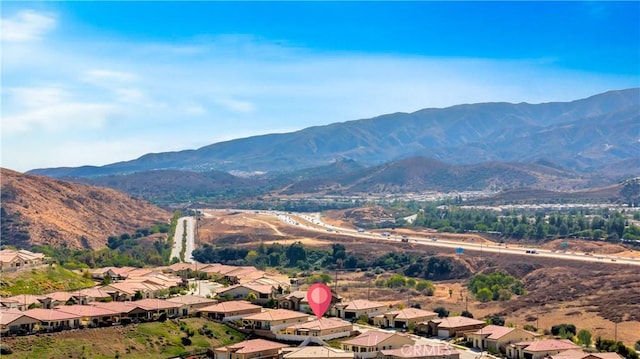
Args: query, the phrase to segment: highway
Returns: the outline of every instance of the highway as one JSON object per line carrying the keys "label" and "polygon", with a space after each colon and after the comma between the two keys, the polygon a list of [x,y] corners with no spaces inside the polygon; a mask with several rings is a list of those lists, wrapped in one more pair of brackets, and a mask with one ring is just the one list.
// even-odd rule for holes
{"label": "highway", "polygon": [[[640,266],[640,258],[621,257],[614,254],[604,254],[575,252],[570,250],[562,251],[556,251],[534,247],[526,247],[514,244],[491,244],[462,241],[442,240],[435,233],[423,236],[413,235],[405,236],[407,242],[426,246],[452,249],[452,252],[462,249],[463,253],[469,251],[489,256],[504,254],[552,258],[560,260],[572,260],[617,265],[623,264]],[[320,213],[298,213],[275,211],[229,210],[202,210],[208,212],[236,212],[255,213],[274,216],[284,224],[312,231],[336,234],[342,236],[347,236],[356,238],[381,240],[395,242],[402,242],[402,236],[387,232],[388,236],[382,235],[384,229],[377,232],[361,230],[350,228],[333,226],[322,221]]]}
{"label": "highway", "polygon": [[183,247],[182,242],[183,235],[184,231],[184,224],[186,221],[186,239],[185,262],[190,263],[194,262],[192,255],[192,253],[195,247],[195,217],[182,217],[178,219],[174,236],[173,245],[170,257],[171,260],[175,257],[180,258],[180,253]]}

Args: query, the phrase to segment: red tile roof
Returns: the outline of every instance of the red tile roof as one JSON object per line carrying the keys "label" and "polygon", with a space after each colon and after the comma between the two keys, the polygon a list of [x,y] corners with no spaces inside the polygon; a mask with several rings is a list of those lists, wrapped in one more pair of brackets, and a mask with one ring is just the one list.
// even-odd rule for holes
{"label": "red tile roof", "polygon": [[322,318],[310,321],[304,323],[300,323],[293,325],[287,328],[303,329],[320,330],[334,328],[340,328],[342,327],[349,328],[350,331],[353,327],[352,323],[342,320],[338,318],[326,318],[322,317]]}
{"label": "red tile roof", "polygon": [[254,339],[245,341],[224,347],[216,348],[215,351],[228,351],[241,354],[245,354],[254,353],[267,350],[281,349],[282,348],[288,347],[288,345],[283,344],[262,339]]}
{"label": "red tile roof", "polygon": [[110,309],[95,306],[91,305],[62,305],[64,306],[59,306],[53,309],[61,311],[66,313],[73,314],[85,317],[93,317],[102,316],[117,315],[121,314],[120,312]]}
{"label": "red tile roof", "polygon": [[567,339],[562,340],[554,339],[545,339],[532,342],[524,348],[525,351],[534,352],[541,352],[561,350],[580,349],[581,347],[575,344]]}
{"label": "red tile roof", "polygon": [[23,312],[25,315],[40,321],[57,321],[64,320],[79,319],[82,315],[68,313],[54,309],[50,309],[34,308]]}
{"label": "red tile roof", "polygon": [[226,301],[228,302],[223,302],[202,308],[199,311],[208,312],[224,313],[256,309],[262,309],[262,307],[243,301]]}
{"label": "red tile roof", "polygon": [[354,310],[359,310],[372,309],[386,307],[386,305],[382,303],[370,301],[368,300],[355,300],[350,302],[346,303],[345,309]]}
{"label": "red tile roof", "polygon": [[456,316],[454,317],[450,317],[431,320],[434,322],[438,323],[438,328],[453,328],[469,326],[482,324],[486,322],[462,316]]}
{"label": "red tile roof", "polygon": [[276,309],[274,310],[268,310],[261,313],[254,314],[244,317],[243,316],[243,320],[250,320],[271,321],[291,319],[300,318],[309,318],[311,317],[307,314],[300,312],[284,309]]}
{"label": "red tile roof", "polygon": [[395,335],[399,335],[399,334],[374,330],[369,331],[365,332],[355,338],[341,342],[345,344],[363,347],[370,347],[375,346]]}

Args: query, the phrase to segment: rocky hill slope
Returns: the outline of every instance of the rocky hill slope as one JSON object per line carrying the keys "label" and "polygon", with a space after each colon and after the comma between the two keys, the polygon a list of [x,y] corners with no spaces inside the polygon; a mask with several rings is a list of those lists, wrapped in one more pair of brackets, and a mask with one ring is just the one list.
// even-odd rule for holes
{"label": "rocky hill slope", "polygon": [[171,214],[142,200],[133,198],[125,194],[111,189],[62,181],[40,176],[27,175],[1,168],[1,228],[2,244],[10,244],[19,247],[27,247],[34,244],[50,244],[56,246],[65,245],[75,248],[91,248],[98,249],[106,247],[108,236],[134,232],[139,228],[147,228],[156,223],[166,222],[171,219]]}

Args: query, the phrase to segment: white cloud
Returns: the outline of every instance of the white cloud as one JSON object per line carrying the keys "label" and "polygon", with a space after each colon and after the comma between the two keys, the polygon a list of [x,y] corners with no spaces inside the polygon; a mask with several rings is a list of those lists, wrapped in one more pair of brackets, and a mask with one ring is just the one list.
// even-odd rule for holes
{"label": "white cloud", "polygon": [[27,108],[48,106],[60,103],[67,100],[71,97],[70,93],[62,88],[54,86],[48,86],[44,87],[17,87],[6,89],[2,92],[10,95],[15,105],[21,107],[29,107]]}
{"label": "white cloud", "polygon": [[249,114],[253,113],[256,109],[256,107],[253,103],[246,101],[239,100],[227,97],[220,97],[213,100],[216,104],[232,112],[244,114]]}
{"label": "white cloud", "polygon": [[45,13],[41,13],[31,10],[24,10],[19,12],[10,18],[3,18],[0,20],[1,36],[2,41],[6,41],[17,42],[37,40],[42,38],[46,34],[55,28],[57,20],[53,15]]}
{"label": "white cloud", "polygon": [[106,82],[107,84],[116,83],[124,83],[134,81],[137,77],[135,74],[127,72],[110,70],[104,69],[93,69],[85,72],[83,79],[87,82],[94,84],[102,85]]}
{"label": "white cloud", "polygon": [[[63,131],[75,131],[79,129],[94,129],[102,127],[106,122],[108,116],[116,111],[116,107],[108,104],[68,101],[64,92],[58,93],[52,90],[48,97],[34,97],[27,101],[24,108],[10,113],[3,111],[1,127],[2,131],[2,136],[27,135],[31,132],[39,132],[43,131],[63,135],[59,138],[64,139],[65,135]],[[23,89],[17,92],[22,96],[29,92],[34,94],[41,93],[47,94],[50,89],[33,89],[27,90]]]}

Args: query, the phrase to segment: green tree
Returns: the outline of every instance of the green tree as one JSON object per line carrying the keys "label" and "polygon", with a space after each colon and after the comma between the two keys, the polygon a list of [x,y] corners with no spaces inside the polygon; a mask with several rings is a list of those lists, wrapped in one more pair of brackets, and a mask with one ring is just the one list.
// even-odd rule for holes
{"label": "green tree", "polygon": [[466,310],[464,310],[463,312],[462,310],[461,316],[464,317],[470,318],[474,318],[473,314],[470,312]]}
{"label": "green tree", "polygon": [[395,274],[387,280],[386,285],[386,286],[391,288],[400,287],[404,287],[406,284],[406,278],[403,276],[399,274]]}
{"label": "green tree", "polygon": [[482,302],[487,302],[493,299],[493,295],[492,291],[488,288],[482,288],[475,294],[476,298],[477,299]]}
{"label": "green tree", "polygon": [[255,292],[249,292],[246,298],[246,300],[253,303],[254,302],[258,299],[258,298]]}
{"label": "green tree", "polygon": [[307,254],[303,244],[299,241],[298,241],[291,244],[288,248],[286,252],[286,256],[290,267],[296,266],[299,261],[305,262],[307,259]]}
{"label": "green tree", "polygon": [[255,265],[256,263],[256,261],[259,257],[259,255],[257,251],[255,250],[250,250],[247,254],[244,259],[247,264],[251,265]]}
{"label": "green tree", "polygon": [[437,307],[432,310],[436,313],[438,313],[438,317],[441,318],[448,317],[450,313],[445,307]]}
{"label": "green tree", "polygon": [[589,347],[591,344],[591,340],[592,336],[590,332],[586,329],[582,329],[578,332],[577,336],[579,344],[584,345],[582,346]]}

